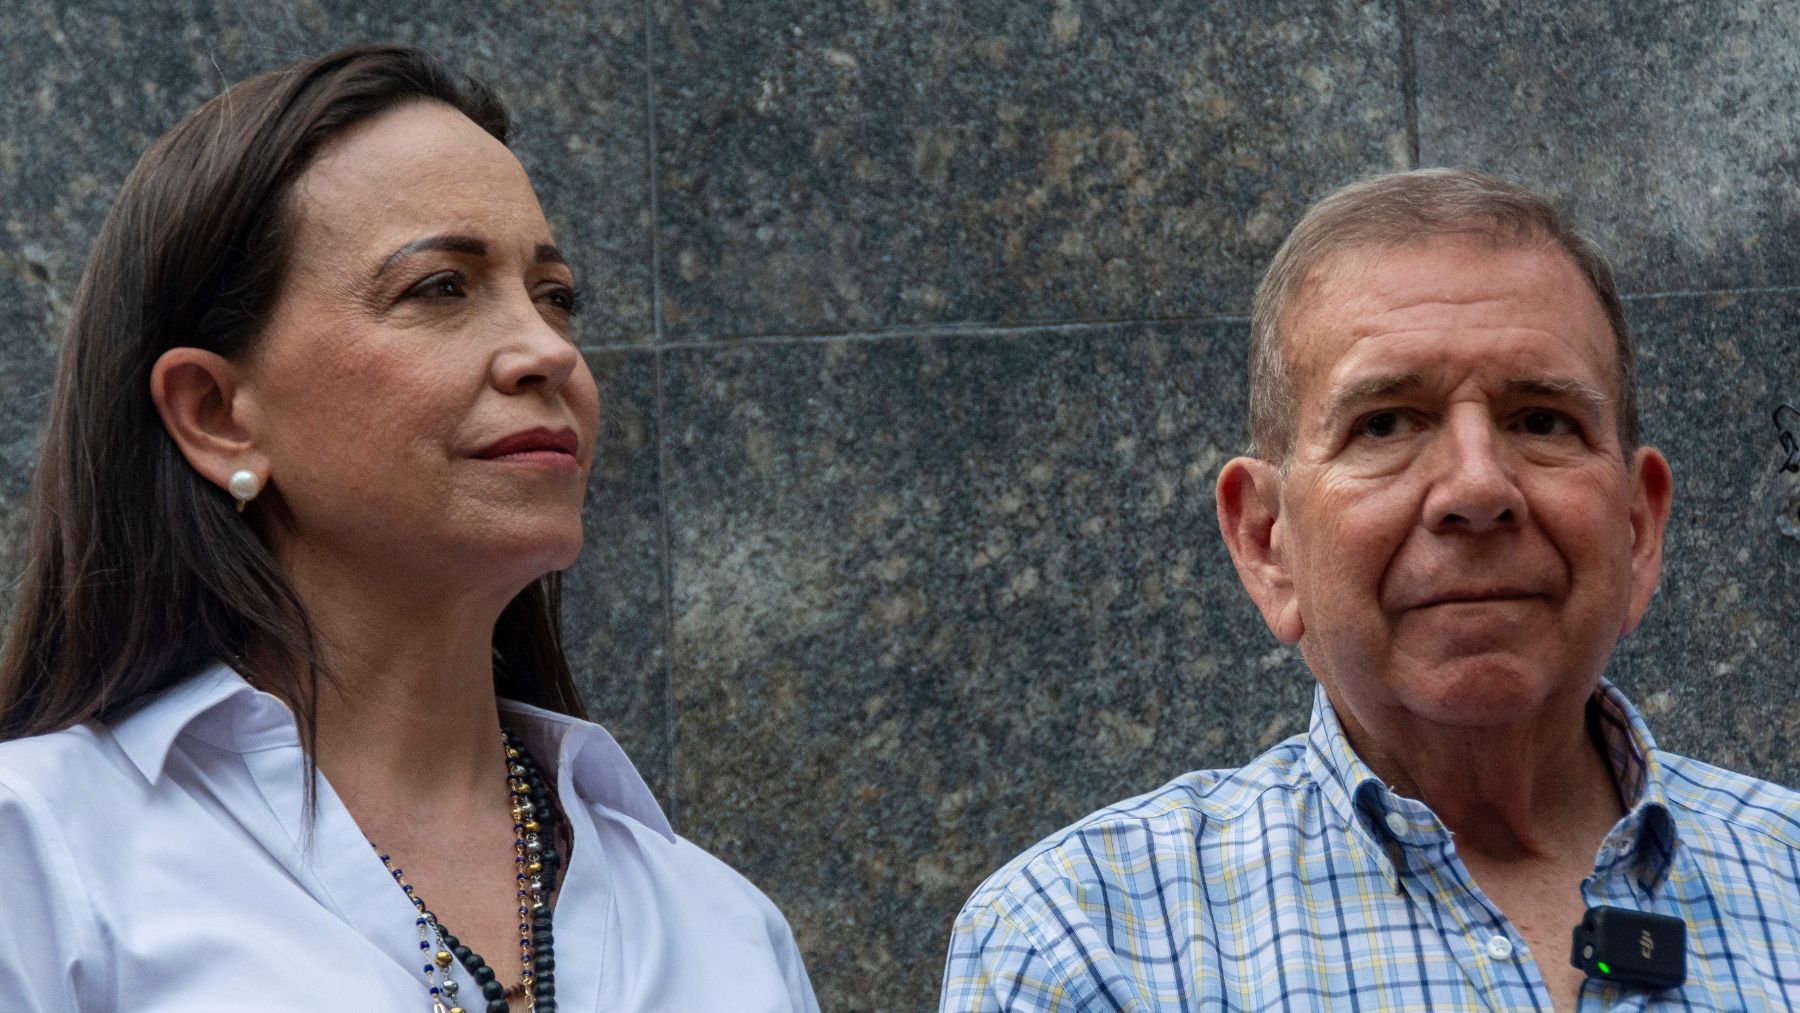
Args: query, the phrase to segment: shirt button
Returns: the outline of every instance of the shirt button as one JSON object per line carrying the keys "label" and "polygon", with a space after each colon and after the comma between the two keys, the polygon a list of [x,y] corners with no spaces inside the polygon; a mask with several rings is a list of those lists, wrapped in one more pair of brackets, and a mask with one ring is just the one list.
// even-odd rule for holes
{"label": "shirt button", "polygon": [[1513,945],[1509,939],[1502,935],[1495,935],[1488,939],[1486,945],[1487,952],[1492,959],[1503,960],[1510,958],[1513,952]]}
{"label": "shirt button", "polygon": [[1389,812],[1385,818],[1386,827],[1397,837],[1405,836],[1409,828],[1407,820],[1397,812]]}

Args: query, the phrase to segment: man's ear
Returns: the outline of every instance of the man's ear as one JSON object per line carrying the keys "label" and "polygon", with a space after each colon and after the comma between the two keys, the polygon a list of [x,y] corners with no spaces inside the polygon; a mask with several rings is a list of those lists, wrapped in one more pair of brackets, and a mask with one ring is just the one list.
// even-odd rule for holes
{"label": "man's ear", "polygon": [[1666,459],[1655,448],[1643,447],[1636,452],[1628,477],[1631,487],[1630,521],[1632,532],[1631,560],[1632,570],[1632,596],[1622,635],[1632,633],[1646,612],[1659,580],[1664,536],[1672,501],[1672,471]]}
{"label": "man's ear", "polygon": [[1215,487],[1216,505],[1220,528],[1242,583],[1263,615],[1272,633],[1284,644],[1298,643],[1304,630],[1291,575],[1283,555],[1280,530],[1281,476],[1275,465],[1255,458],[1237,457],[1228,462],[1221,471]]}
{"label": "man's ear", "polygon": [[249,406],[240,385],[239,369],[222,355],[192,347],[177,347],[164,352],[154,364],[150,378],[150,393],[164,426],[192,469],[224,490],[232,473],[248,469],[266,481],[269,469],[246,422]]}

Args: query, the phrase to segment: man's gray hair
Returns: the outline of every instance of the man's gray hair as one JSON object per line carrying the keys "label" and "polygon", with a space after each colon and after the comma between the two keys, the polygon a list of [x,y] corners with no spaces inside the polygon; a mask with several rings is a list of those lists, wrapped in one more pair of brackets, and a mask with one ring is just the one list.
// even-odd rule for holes
{"label": "man's gray hair", "polygon": [[1622,450],[1629,455],[1637,446],[1638,436],[1633,345],[1611,266],[1594,242],[1572,228],[1546,198],[1510,181],[1464,169],[1424,169],[1376,176],[1342,187],[1311,206],[1278,250],[1259,284],[1253,303],[1249,352],[1249,424],[1254,456],[1285,464],[1296,438],[1296,394],[1284,343],[1283,327],[1303,299],[1307,288],[1336,256],[1357,249],[1400,247],[1438,237],[1467,236],[1482,239],[1501,249],[1541,242],[1555,245],[1570,256],[1596,294],[1613,330],[1617,359],[1615,411]]}

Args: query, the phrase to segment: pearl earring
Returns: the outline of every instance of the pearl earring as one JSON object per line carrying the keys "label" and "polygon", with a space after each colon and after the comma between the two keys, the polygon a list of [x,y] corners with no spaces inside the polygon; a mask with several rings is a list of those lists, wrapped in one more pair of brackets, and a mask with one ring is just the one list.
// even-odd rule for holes
{"label": "pearl earring", "polygon": [[247,470],[237,470],[229,477],[227,485],[229,493],[237,500],[236,509],[242,514],[246,504],[255,498],[261,491],[263,480],[254,472]]}

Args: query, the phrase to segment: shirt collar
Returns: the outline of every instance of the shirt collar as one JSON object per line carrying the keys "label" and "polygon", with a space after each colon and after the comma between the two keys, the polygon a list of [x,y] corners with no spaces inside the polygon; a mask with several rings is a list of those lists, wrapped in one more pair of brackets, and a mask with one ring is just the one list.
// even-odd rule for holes
{"label": "shirt collar", "polygon": [[[185,732],[239,752],[274,746],[299,746],[292,714],[275,696],[255,690],[239,673],[224,663],[215,663],[157,695],[111,726],[112,737],[149,783],[159,781],[175,743]],[[658,803],[622,748],[603,728],[590,722],[508,700],[500,700],[501,711],[522,723],[527,747],[541,757],[557,756],[557,769],[568,773],[567,783],[580,799],[606,806],[672,840],[676,837]]]}
{"label": "shirt collar", "polygon": [[[199,718],[243,697],[260,695],[233,669],[222,663],[214,663],[153,697],[110,727],[112,736],[126,755],[150,783],[160,780],[168,757],[176,740]],[[269,702],[282,706],[271,697]]]}
{"label": "shirt collar", "polygon": [[500,700],[501,712],[518,721],[527,748],[540,756],[558,756],[557,769],[566,777],[564,782],[582,800],[599,804],[632,819],[672,841],[677,837],[648,787],[624,751],[604,728],[594,723],[514,701]]}
{"label": "shirt collar", "polygon": [[[1604,873],[1625,862],[1647,890],[1654,891],[1667,877],[1678,840],[1675,824],[1665,798],[1665,771],[1647,724],[1621,691],[1602,678],[1590,699],[1588,714],[1603,744],[1625,815],[1608,835],[1596,861],[1596,871]],[[1363,824],[1385,846],[1395,837],[1384,815],[1397,812],[1414,828],[1430,811],[1420,803],[1394,794],[1354,751],[1322,686],[1317,686],[1306,744],[1306,765],[1324,800],[1346,825]]]}
{"label": "shirt collar", "polygon": [[1597,729],[1611,767],[1621,803],[1627,814],[1606,837],[1596,864],[1596,872],[1605,873],[1623,866],[1635,875],[1648,893],[1656,890],[1668,876],[1679,837],[1666,794],[1666,773],[1652,736],[1643,717],[1614,685],[1602,678],[1589,705],[1589,719]]}
{"label": "shirt collar", "polygon": [[1359,816],[1359,810],[1366,814],[1369,806],[1378,797],[1388,794],[1386,786],[1352,748],[1322,685],[1316,685],[1306,744],[1305,762],[1314,782],[1320,785],[1325,802],[1345,824],[1353,825],[1363,821]]}

